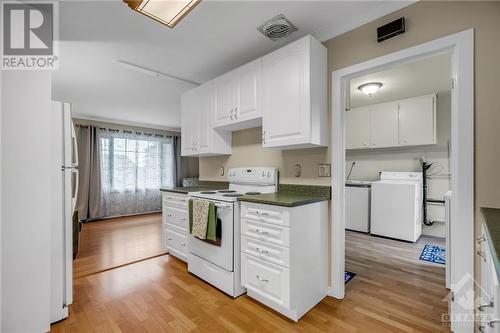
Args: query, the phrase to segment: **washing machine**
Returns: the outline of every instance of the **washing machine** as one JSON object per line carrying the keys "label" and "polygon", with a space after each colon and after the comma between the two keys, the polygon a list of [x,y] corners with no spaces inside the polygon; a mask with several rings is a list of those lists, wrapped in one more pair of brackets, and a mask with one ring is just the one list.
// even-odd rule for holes
{"label": "washing machine", "polygon": [[371,188],[371,234],[381,236],[407,241],[414,242],[420,237],[422,230],[422,198],[423,180],[421,172],[382,172],[380,180],[372,183]]}

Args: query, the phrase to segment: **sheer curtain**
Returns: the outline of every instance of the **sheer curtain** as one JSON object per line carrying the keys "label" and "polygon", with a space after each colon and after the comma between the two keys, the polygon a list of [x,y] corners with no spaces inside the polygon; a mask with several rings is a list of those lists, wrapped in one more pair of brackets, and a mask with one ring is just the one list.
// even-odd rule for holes
{"label": "sheer curtain", "polygon": [[107,129],[100,129],[98,135],[100,147],[99,146],[102,192],[102,203],[105,216],[117,216],[157,211],[161,211],[161,195],[159,189],[165,186],[175,186],[175,151],[172,137],[159,134],[151,134],[147,133]]}

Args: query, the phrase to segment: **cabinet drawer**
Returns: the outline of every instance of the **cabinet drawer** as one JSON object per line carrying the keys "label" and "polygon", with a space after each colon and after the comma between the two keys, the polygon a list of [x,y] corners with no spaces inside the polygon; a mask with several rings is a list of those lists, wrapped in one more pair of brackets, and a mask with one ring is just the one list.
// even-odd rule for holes
{"label": "cabinet drawer", "polygon": [[188,228],[188,213],[186,209],[178,207],[166,206],[163,211],[164,217],[164,223],[168,226],[175,226],[186,232],[187,232]]}
{"label": "cabinet drawer", "polygon": [[162,195],[162,200],[163,206],[167,205],[171,206],[175,206],[186,207],[187,209],[188,203],[188,196],[185,194],[180,194],[169,192],[164,192]]}
{"label": "cabinet drawer", "polygon": [[241,208],[241,217],[253,220],[289,227],[290,225],[290,210],[285,207],[261,204],[249,203],[243,202]]}
{"label": "cabinet drawer", "polygon": [[262,241],[282,246],[289,247],[290,241],[290,233],[289,228],[279,226],[271,224],[265,223],[244,219],[242,219],[242,228],[241,232],[242,236],[245,236],[258,239]]}
{"label": "cabinet drawer", "polygon": [[243,236],[241,238],[241,251],[245,253],[285,267],[290,267],[290,252],[289,248],[274,245],[255,239]]}
{"label": "cabinet drawer", "polygon": [[178,232],[169,228],[165,228],[165,243],[166,247],[171,254],[185,261],[187,260],[188,250],[188,243],[186,235]]}
{"label": "cabinet drawer", "polygon": [[290,275],[288,269],[272,264],[260,259],[250,256],[246,254],[242,254],[241,263],[241,280],[242,286],[264,298],[265,299],[282,307],[289,308],[290,302]]}

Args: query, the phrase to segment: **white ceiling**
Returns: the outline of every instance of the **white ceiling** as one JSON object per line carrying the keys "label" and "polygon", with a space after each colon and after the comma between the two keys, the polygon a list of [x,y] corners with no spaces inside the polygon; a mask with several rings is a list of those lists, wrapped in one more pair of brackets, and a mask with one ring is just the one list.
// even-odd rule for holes
{"label": "white ceiling", "polygon": [[[374,104],[433,93],[441,94],[451,92],[451,53],[444,53],[432,57],[396,66],[389,69],[371,74],[351,80],[350,85],[350,108]],[[362,93],[358,88],[361,85],[369,82],[380,82],[384,85],[377,92],[370,97]]]}
{"label": "white ceiling", "polygon": [[[192,87],[176,80],[160,79],[118,65],[115,60],[123,60],[191,81],[202,83],[282,46],[309,33],[323,41],[412,3],[405,1],[203,1],[173,29],[167,27],[129,9],[122,1],[60,1],[60,69],[53,74],[53,99],[71,101],[76,116],[165,128],[178,128],[180,124],[180,95]],[[261,35],[256,28],[266,20],[280,13],[285,14],[300,30],[280,42],[274,42]]]}

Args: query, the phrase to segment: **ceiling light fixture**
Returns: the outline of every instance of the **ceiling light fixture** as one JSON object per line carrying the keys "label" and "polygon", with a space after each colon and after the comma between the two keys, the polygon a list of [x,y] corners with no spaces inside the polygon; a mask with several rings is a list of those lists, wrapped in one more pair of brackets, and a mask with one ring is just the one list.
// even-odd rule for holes
{"label": "ceiling light fixture", "polygon": [[132,10],[136,11],[172,28],[194,8],[202,0],[123,0]]}
{"label": "ceiling light fixture", "polygon": [[368,82],[370,83],[366,83],[359,86],[358,89],[366,95],[370,97],[380,89],[383,85],[381,82]]}

